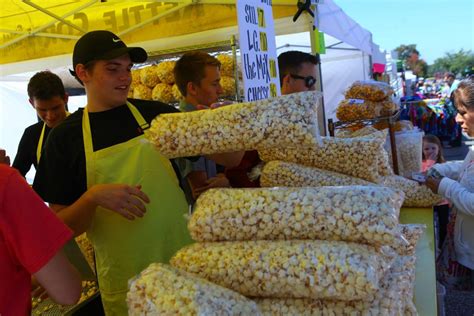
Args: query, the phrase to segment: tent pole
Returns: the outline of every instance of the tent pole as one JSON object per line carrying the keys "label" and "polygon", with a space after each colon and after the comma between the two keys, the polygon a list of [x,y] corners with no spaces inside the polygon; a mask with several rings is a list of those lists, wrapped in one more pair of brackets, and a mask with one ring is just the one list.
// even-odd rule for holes
{"label": "tent pole", "polygon": [[[86,30],[85,30],[78,26],[51,12],[39,6],[28,0],[23,0],[24,3],[31,6],[39,11],[40,11],[67,25],[81,32],[82,33],[86,33]],[[94,1],[92,2],[94,3],[98,2],[96,1],[98,0]]]}
{"label": "tent pole", "polygon": [[[327,136],[326,129],[326,118],[325,113],[324,96],[321,100],[321,105],[318,109],[318,122],[320,129],[320,135]],[[317,74],[316,72],[317,79],[316,86],[316,90],[323,93],[322,74],[321,68],[321,64],[318,64],[316,68]],[[310,24],[309,27],[310,40],[311,46],[311,50],[312,54],[316,54],[319,50],[316,46],[315,38],[313,32],[313,24]],[[317,22],[319,18],[319,10],[317,10],[317,6],[313,6],[313,11],[315,15],[314,18]]]}
{"label": "tent pole", "polygon": [[[11,41],[7,42],[2,45],[0,45],[0,49],[2,49],[14,44],[30,36],[37,34],[42,30],[43,30],[56,23],[58,21],[54,20],[50,22],[36,29],[35,29],[28,33],[20,36],[16,38]],[[97,2],[97,0],[93,0],[75,9],[74,10],[64,14],[60,17],[63,19],[73,14],[81,11],[81,10],[90,6]],[[27,0],[24,0],[28,5]],[[84,33],[87,31],[80,31]]]}

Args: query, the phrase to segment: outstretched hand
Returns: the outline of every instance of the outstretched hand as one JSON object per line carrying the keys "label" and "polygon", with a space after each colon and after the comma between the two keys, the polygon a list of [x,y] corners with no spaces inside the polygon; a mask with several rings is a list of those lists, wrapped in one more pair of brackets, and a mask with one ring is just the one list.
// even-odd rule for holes
{"label": "outstretched hand", "polygon": [[129,220],[133,220],[137,217],[143,217],[146,211],[146,204],[150,202],[149,198],[141,189],[141,185],[133,186],[122,184],[98,184],[91,188],[90,192],[92,200],[98,205],[104,208],[108,209],[117,213]]}

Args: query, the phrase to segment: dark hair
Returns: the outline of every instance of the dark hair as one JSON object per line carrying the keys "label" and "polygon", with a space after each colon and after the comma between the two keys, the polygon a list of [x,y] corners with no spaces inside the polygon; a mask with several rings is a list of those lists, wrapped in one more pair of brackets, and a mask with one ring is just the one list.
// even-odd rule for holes
{"label": "dark hair", "polygon": [[[438,155],[436,159],[436,163],[444,163],[445,161],[443,154],[442,146],[441,142],[437,136],[430,134],[426,134],[423,138],[423,142],[427,142],[429,143],[436,144],[438,147]],[[424,154],[424,151],[422,151],[422,159],[425,160],[426,158]]]}
{"label": "dark hair", "polygon": [[457,88],[453,93],[455,106],[458,107],[462,106],[470,110],[474,110],[474,80],[467,78],[469,79],[465,79],[460,82]]}
{"label": "dark hair", "polygon": [[283,78],[287,75],[291,73],[295,74],[300,70],[303,63],[310,63],[316,65],[320,64],[320,58],[318,53],[314,55],[307,53],[299,51],[286,51],[288,52],[281,53],[278,57],[278,61],[280,80],[281,85],[283,81]]}
{"label": "dark hair", "polygon": [[48,100],[54,97],[58,96],[62,98],[66,95],[65,90],[62,80],[55,74],[49,71],[42,71],[35,74],[29,81],[27,88],[28,95],[31,100],[35,99],[44,100]]}
{"label": "dark hair", "polygon": [[412,53],[419,55],[420,55],[419,51],[416,49],[412,49],[410,53],[410,54],[414,54]]}
{"label": "dark hair", "polygon": [[219,60],[212,56],[204,52],[198,51],[186,53],[177,61],[173,70],[176,84],[179,90],[183,96],[187,96],[187,85],[190,81],[199,86],[201,81],[205,76],[205,66],[215,66],[220,68],[221,64]]}
{"label": "dark hair", "polygon": [[[86,71],[91,71],[91,70],[95,65],[97,61],[98,60],[95,60],[88,62],[85,64],[84,65],[84,69],[85,67]],[[80,80],[75,71],[71,70],[69,70],[70,74],[83,86],[84,85],[82,81]]]}
{"label": "dark hair", "polygon": [[451,78],[455,79],[455,75],[451,72],[446,72],[444,76],[444,77]]}

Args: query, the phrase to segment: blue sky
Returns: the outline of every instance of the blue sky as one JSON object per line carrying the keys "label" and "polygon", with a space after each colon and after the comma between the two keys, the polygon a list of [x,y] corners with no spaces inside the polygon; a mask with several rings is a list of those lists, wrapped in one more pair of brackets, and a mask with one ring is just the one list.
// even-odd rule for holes
{"label": "blue sky", "polygon": [[474,51],[474,0],[333,0],[347,14],[363,27],[372,33],[374,42],[384,49],[391,50],[402,44],[417,44],[417,48],[420,52],[420,56],[430,64],[437,58],[443,57],[446,52],[456,52],[461,49]]}

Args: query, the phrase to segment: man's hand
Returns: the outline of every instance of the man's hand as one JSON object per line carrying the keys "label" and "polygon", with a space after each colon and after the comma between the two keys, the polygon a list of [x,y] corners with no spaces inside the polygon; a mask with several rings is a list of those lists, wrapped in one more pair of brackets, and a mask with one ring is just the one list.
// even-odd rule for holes
{"label": "man's hand", "polygon": [[3,149],[0,149],[0,164],[8,164],[6,165],[10,166],[10,157],[5,153],[7,152]]}
{"label": "man's hand", "polygon": [[442,178],[427,177],[425,183],[425,184],[432,192],[436,194],[438,193],[439,185],[442,179]]}
{"label": "man's hand", "polygon": [[146,210],[145,204],[150,202],[149,198],[141,189],[141,185],[133,186],[122,184],[100,184],[92,187],[88,192],[90,197],[97,205],[115,212],[130,220],[134,220],[137,217],[143,217]]}
{"label": "man's hand", "polygon": [[230,187],[230,185],[229,181],[225,176],[224,174],[219,174],[215,177],[211,178],[206,181],[206,185],[195,189],[194,192],[195,193],[197,197],[198,196],[205,191],[211,188],[221,188]]}

